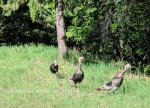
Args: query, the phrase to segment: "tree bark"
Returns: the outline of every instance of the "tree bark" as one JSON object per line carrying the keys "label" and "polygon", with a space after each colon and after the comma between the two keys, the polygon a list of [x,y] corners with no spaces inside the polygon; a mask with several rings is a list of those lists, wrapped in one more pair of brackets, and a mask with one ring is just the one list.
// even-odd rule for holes
{"label": "tree bark", "polygon": [[120,59],[123,60],[123,55],[124,43],[123,39],[119,39],[120,51]]}
{"label": "tree bark", "polygon": [[63,12],[62,7],[63,6],[61,0],[58,0],[58,3],[56,9],[56,21],[57,35],[58,46],[59,52],[59,56],[62,57],[63,57],[63,56],[68,54],[67,42],[66,38],[66,34],[65,25]]}

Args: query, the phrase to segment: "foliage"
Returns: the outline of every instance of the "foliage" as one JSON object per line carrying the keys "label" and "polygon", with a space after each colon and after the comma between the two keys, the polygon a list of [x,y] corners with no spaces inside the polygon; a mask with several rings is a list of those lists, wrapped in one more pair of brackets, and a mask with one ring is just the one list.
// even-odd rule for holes
{"label": "foliage", "polygon": [[[32,20],[30,18],[29,8],[27,7],[27,3],[20,5],[20,7],[16,11],[11,13],[11,16],[6,16],[4,13],[4,16],[1,16],[2,21],[1,24],[1,33],[0,31],[1,37],[1,43],[16,44],[22,44],[34,42],[35,43],[39,43],[39,42],[48,44],[52,43],[55,44],[56,42],[56,37],[55,30],[48,26],[48,24],[46,25],[42,24],[44,23],[36,22],[32,22]],[[3,7],[2,8],[4,11]]]}
{"label": "foliage", "polygon": [[[148,0],[144,0],[140,1],[130,0],[131,1],[126,0],[122,1],[118,0],[103,0],[98,1],[92,0],[63,0],[63,6],[66,26],[66,30],[68,42],[69,47],[78,47],[82,52],[85,56],[91,54],[95,57],[109,61],[113,59],[117,61],[122,60],[128,61],[136,65],[140,62],[143,64],[147,64],[150,63],[150,51],[149,47],[150,45],[149,30],[150,24],[149,15],[150,7],[149,9],[150,1]],[[20,37],[23,36],[25,41],[20,41],[20,43],[28,43],[33,42],[37,43],[40,42],[48,44],[52,44],[56,43],[56,10],[57,0],[50,0],[52,1],[44,0],[42,1],[38,0],[6,0],[8,1],[1,0],[0,11],[1,15],[0,26],[0,41],[8,43],[16,43],[19,41],[15,41]],[[22,7],[26,7],[25,9]]]}
{"label": "foliage", "polygon": [[0,0],[1,2],[1,7],[3,10],[3,14],[6,16],[10,16],[12,13],[13,12],[19,9],[19,6],[27,2],[27,0],[12,0],[14,1],[10,0]]}
{"label": "foliage", "polygon": [[55,4],[55,0],[52,0],[51,2],[47,0],[41,2],[41,1],[34,0],[30,0],[28,4],[30,13],[30,16],[33,22],[35,21],[39,23],[42,23],[44,26],[53,28],[54,30],[56,23],[56,15]]}
{"label": "foliage", "polygon": [[[147,63],[150,56],[148,53],[150,52],[149,48],[147,47],[150,45],[148,41],[150,39],[148,35],[149,33],[148,29],[150,24],[149,21],[148,15],[149,7],[150,2],[145,0],[145,1],[124,1],[117,3],[116,8],[117,11],[116,11],[113,23],[111,26],[111,31],[118,40],[123,40],[123,50],[127,51],[124,54],[125,59],[132,61],[133,63],[137,63],[139,61]],[[130,57],[132,58],[126,58],[130,56]],[[129,55],[133,55],[131,56]]]}
{"label": "foliage", "polygon": [[75,41],[79,42],[83,41],[84,43],[84,39],[87,38],[87,37],[93,29],[95,21],[93,15],[94,17],[94,12],[98,10],[94,7],[90,7],[90,9],[88,6],[88,8],[82,4],[78,4],[78,6],[76,6],[73,10],[73,12],[72,12],[70,17],[72,17],[71,23],[73,24],[71,25],[67,28],[67,37],[70,38],[74,39]]}

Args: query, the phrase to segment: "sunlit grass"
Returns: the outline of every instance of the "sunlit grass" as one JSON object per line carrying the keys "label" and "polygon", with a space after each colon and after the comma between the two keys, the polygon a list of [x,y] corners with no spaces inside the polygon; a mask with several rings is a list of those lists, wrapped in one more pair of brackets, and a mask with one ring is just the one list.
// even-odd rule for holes
{"label": "sunlit grass", "polygon": [[[127,72],[122,86],[114,93],[110,94],[104,91],[100,92],[93,91],[94,89],[101,86],[106,83],[118,72],[125,66],[123,62],[114,63],[114,62],[109,63],[105,63],[101,61],[97,63],[93,63],[83,64],[82,68],[85,74],[85,77],[81,84],[78,84],[78,88],[71,87],[68,81],[68,78],[71,77],[76,70],[77,66],[76,62],[79,56],[74,54],[70,56],[69,60],[63,59],[58,57],[58,49],[52,46],[44,46],[40,45],[36,46],[30,46],[27,45],[23,46],[16,47],[18,46],[6,47],[7,46],[0,47],[0,107],[37,107],[44,108],[42,107],[59,108],[149,108],[150,104],[149,99],[150,101],[150,79],[138,76],[130,76],[129,72]],[[59,66],[59,73],[65,77],[63,78],[53,76],[49,70],[49,65],[56,59]]]}

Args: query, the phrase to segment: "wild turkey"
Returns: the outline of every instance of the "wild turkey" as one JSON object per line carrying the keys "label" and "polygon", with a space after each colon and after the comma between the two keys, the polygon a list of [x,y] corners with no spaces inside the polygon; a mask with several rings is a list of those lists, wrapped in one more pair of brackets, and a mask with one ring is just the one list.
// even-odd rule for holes
{"label": "wild turkey", "polygon": [[96,89],[98,91],[105,90],[109,90],[107,91],[112,92],[116,90],[117,90],[117,88],[121,86],[123,82],[124,74],[131,66],[132,65],[128,64],[124,66],[126,67],[120,72],[115,75],[115,77],[113,77],[111,81],[101,87]]}
{"label": "wild turkey", "polygon": [[58,64],[57,66],[56,61],[55,59],[54,64],[51,64],[50,66],[50,70],[53,74],[57,74],[56,73],[58,70]]}
{"label": "wild turkey", "polygon": [[81,68],[81,64],[83,59],[85,58],[81,57],[79,59],[79,64],[77,70],[73,75],[73,77],[69,79],[69,81],[74,83],[76,87],[76,83],[80,83],[83,79],[84,77],[84,73]]}

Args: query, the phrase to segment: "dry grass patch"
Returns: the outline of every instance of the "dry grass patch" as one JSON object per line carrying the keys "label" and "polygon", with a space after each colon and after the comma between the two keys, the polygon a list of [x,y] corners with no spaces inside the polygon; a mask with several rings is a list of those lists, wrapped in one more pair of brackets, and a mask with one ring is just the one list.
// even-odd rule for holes
{"label": "dry grass patch", "polygon": [[37,65],[43,67],[44,65],[44,61],[40,60],[36,60],[35,63]]}

